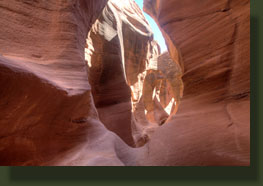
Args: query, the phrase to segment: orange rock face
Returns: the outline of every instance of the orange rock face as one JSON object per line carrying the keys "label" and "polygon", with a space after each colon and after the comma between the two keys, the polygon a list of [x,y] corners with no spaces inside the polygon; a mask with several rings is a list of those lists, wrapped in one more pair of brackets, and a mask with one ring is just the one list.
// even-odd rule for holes
{"label": "orange rock face", "polygon": [[91,84],[96,107],[97,107],[101,119],[109,129],[117,133],[124,141],[133,146],[141,146],[145,144],[158,126],[164,124],[170,117],[176,113],[182,93],[183,85],[181,78],[182,74],[180,67],[172,60],[158,60],[160,53],[159,44],[153,40],[153,34],[151,29],[138,6],[132,1],[128,0],[121,2],[114,0],[110,0],[93,26],[87,38],[86,59],[89,70],[89,80]]}
{"label": "orange rock face", "polygon": [[123,162],[117,157],[114,146],[115,142],[120,143],[119,147],[126,146],[117,136],[109,132],[98,119],[90,89],[84,55],[84,50],[86,43],[86,35],[106,4],[106,1],[87,1],[83,0],[71,1],[22,1],[0,1],[0,20],[1,24],[0,35],[0,83],[1,87],[0,120],[0,165],[7,165],[123,165]]}
{"label": "orange rock face", "polygon": [[250,91],[249,82],[249,0],[220,0],[216,2],[211,0],[198,1],[194,0],[144,0],[144,8],[160,26],[170,53],[160,54],[159,46],[153,39],[153,33],[141,11],[133,0],[101,0],[91,1],[79,0],[65,1],[61,0],[53,1],[4,0],[0,2],[0,84],[1,88],[0,95],[0,165],[142,165],[249,165],[250,151],[249,128],[249,103]]}
{"label": "orange rock face", "polygon": [[[213,1],[209,0],[200,1],[190,0],[181,1],[177,0],[169,0],[165,1],[157,0],[144,0],[144,10],[151,15],[159,25],[165,37],[171,56],[176,59],[178,51],[181,52],[184,69],[183,81],[185,86],[183,98],[177,114],[173,121],[169,124],[165,125],[155,133],[149,145],[150,151],[154,154],[164,153],[159,156],[150,156],[149,164],[155,163],[159,165],[250,165],[250,50],[249,45],[250,39],[249,27],[250,5],[249,1],[239,0],[230,1],[226,0]],[[166,153],[165,157],[161,156]]]}

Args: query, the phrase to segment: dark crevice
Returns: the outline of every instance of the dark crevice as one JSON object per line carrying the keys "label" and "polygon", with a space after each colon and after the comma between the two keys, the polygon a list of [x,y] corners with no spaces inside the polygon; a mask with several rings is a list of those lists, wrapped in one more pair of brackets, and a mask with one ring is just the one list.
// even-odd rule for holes
{"label": "dark crevice", "polygon": [[73,123],[81,124],[82,123],[86,123],[88,119],[85,117],[82,117],[78,118],[69,120]]}

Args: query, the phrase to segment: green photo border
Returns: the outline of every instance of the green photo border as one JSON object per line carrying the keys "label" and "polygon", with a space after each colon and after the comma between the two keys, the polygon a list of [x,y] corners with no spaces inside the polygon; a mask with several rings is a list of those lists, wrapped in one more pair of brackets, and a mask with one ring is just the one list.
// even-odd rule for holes
{"label": "green photo border", "polygon": [[135,185],[158,185],[162,184],[169,185],[181,184],[186,185],[229,185],[233,186],[238,185],[263,185],[263,162],[261,157],[263,157],[263,138],[259,131],[263,131],[262,123],[263,119],[262,108],[263,104],[262,100],[263,90],[263,63],[263,39],[262,35],[263,31],[263,0],[251,0],[251,57],[251,106],[251,166],[247,167],[0,167],[0,185],[51,185],[85,185],[89,184],[106,185]]}

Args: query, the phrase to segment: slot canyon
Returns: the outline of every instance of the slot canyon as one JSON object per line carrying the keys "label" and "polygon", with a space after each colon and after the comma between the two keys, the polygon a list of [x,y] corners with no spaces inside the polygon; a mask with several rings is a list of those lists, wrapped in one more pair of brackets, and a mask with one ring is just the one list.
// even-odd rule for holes
{"label": "slot canyon", "polygon": [[[9,166],[250,166],[250,0],[144,0],[142,11],[134,0],[0,0],[0,165]],[[154,33],[144,15],[143,11],[150,15],[158,25],[163,35],[168,51],[162,53],[158,42],[154,40]]]}

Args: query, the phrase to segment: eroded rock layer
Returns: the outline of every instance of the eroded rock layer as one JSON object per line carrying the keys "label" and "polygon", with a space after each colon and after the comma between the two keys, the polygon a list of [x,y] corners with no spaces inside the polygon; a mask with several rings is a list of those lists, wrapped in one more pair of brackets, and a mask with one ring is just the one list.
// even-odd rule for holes
{"label": "eroded rock layer", "polygon": [[[151,135],[158,126],[165,123],[167,119],[176,113],[183,87],[181,78],[182,73],[179,65],[170,58],[160,61],[158,58],[160,54],[160,49],[158,43],[153,40],[153,34],[149,25],[138,6],[131,0],[122,1],[110,0],[100,16],[93,26],[87,38],[86,58],[89,71],[89,80],[91,84],[95,102],[99,112],[100,118],[106,125],[111,130],[117,133],[130,145],[141,146],[145,144],[149,139]],[[133,137],[134,143],[131,137],[131,132]],[[169,57],[168,52],[165,56]]]}
{"label": "eroded rock layer", "polygon": [[[152,128],[150,132],[165,119],[155,116],[159,114],[158,110],[164,112],[160,102],[167,103],[162,99],[156,100],[153,89],[158,85],[157,81],[165,80],[167,76],[161,76],[159,69],[160,64],[157,59],[159,55],[159,46],[153,39],[153,34],[141,11],[133,0],[127,0],[120,3],[114,0],[107,1],[84,1],[80,0],[70,1],[24,1],[1,1],[1,22],[4,27],[1,31],[0,67],[1,85],[1,104],[0,161],[1,165],[135,165],[137,161],[137,155],[142,154],[145,148],[135,151],[129,147],[118,137],[119,136],[128,144],[132,146],[140,146],[145,144],[150,135],[144,128]],[[174,91],[169,97],[174,97],[172,103],[173,105],[177,98]],[[145,111],[154,112],[150,117]],[[161,90],[167,89],[164,83]],[[86,47],[86,64],[84,52]],[[151,96],[143,98],[147,93]],[[118,135],[111,133],[109,129]],[[163,96],[167,93],[162,91]],[[166,113],[165,117],[171,115]],[[101,121],[105,123],[106,129]]]}
{"label": "eroded rock layer", "polygon": [[[0,132],[0,165],[147,165],[250,165],[249,116],[250,93],[249,84],[249,0],[205,0],[201,1],[191,0],[144,0],[144,8],[158,23],[168,45],[169,53],[159,54],[159,46],[153,39],[152,32],[141,11],[133,0],[68,0],[47,0],[43,1],[15,0],[1,0],[0,5]],[[127,145],[144,147],[132,148]]]}
{"label": "eroded rock layer", "polygon": [[170,165],[249,165],[250,161],[250,52],[249,44],[250,40],[249,28],[250,4],[250,0],[221,0],[217,1],[207,0],[200,1],[192,0],[187,0],[183,1],[177,0],[144,0],[144,10],[154,18],[159,25],[165,37],[171,56],[177,58],[179,49],[181,51],[184,67],[184,73],[183,77],[184,87],[184,96],[176,116],[171,123],[163,126],[153,135],[152,140],[149,145],[150,153],[159,155],[151,156],[148,160],[148,164]]}
{"label": "eroded rock layer", "polygon": [[107,130],[98,119],[90,89],[84,57],[84,51],[87,34],[107,2],[102,0],[90,1],[80,0],[66,1],[62,0],[54,1],[21,1],[9,0],[0,2],[0,21],[1,25],[0,34],[0,84],[1,88],[0,95],[0,165],[122,165],[126,164],[120,159],[124,156],[116,152],[120,150],[125,153],[126,145],[115,135]]}

